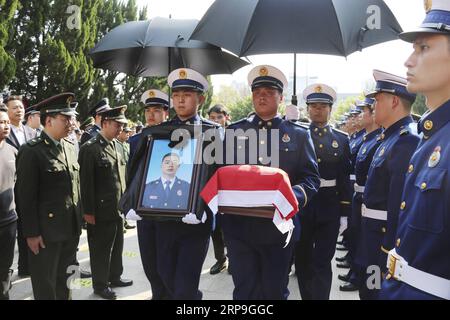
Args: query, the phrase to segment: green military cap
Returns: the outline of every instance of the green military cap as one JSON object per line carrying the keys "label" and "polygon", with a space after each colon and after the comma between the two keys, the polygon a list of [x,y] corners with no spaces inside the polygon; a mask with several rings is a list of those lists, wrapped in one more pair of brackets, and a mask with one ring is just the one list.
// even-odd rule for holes
{"label": "green military cap", "polygon": [[57,94],[38,103],[31,108],[33,108],[41,113],[41,115],[46,114],[61,114],[67,116],[75,116],[78,114],[75,110],[79,102],[74,102],[75,94],[68,92],[65,93]]}
{"label": "green military cap", "polygon": [[95,122],[93,118],[91,117],[89,117],[83,121],[80,125],[80,129],[83,130],[84,130],[88,127],[92,125],[94,125]]}
{"label": "green military cap", "polygon": [[115,120],[115,121],[123,124],[127,124],[129,122],[128,121],[125,116],[125,112],[128,106],[124,105],[122,106],[121,106],[105,110],[98,113],[102,118],[104,120]]}

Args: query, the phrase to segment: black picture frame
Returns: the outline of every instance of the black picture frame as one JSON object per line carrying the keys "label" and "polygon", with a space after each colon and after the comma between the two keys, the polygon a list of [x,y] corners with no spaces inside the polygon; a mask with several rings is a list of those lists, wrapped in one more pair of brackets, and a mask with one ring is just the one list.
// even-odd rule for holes
{"label": "black picture frame", "polygon": [[[151,130],[148,136],[145,159],[145,166],[144,173],[141,178],[137,208],[136,212],[141,216],[145,218],[180,218],[189,213],[197,213],[199,201],[199,193],[207,175],[208,170],[201,160],[203,154],[204,142],[202,131],[199,133],[194,131],[193,126],[158,126]],[[158,175],[155,163],[161,163],[163,157],[168,155],[168,150],[183,157],[183,150],[180,150],[180,146],[189,152],[190,158],[189,169],[184,168],[184,178],[189,172],[189,179],[180,178],[173,182],[169,198],[161,193],[163,188],[162,183],[150,178]],[[177,129],[186,130],[186,134],[180,141],[172,142],[171,139],[172,132]],[[181,163],[178,170],[182,170],[181,166],[187,163]],[[186,183],[189,184],[187,192],[186,188]],[[180,198],[187,197],[186,201]],[[164,200],[159,197],[165,196]],[[175,201],[169,201],[175,198]]]}

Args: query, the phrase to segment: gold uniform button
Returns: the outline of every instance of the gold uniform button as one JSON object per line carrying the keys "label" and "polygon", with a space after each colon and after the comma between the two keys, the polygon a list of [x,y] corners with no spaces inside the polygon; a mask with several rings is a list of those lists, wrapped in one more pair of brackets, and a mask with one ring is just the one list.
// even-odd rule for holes
{"label": "gold uniform button", "polygon": [[421,185],[421,189],[424,190],[426,189],[427,185],[424,181]]}
{"label": "gold uniform button", "polygon": [[318,130],[318,128],[315,128],[314,131],[317,132]]}
{"label": "gold uniform button", "polygon": [[323,144],[321,144],[320,143],[319,148],[323,148]]}
{"label": "gold uniform button", "polygon": [[414,171],[414,166],[411,164],[408,169],[408,172],[411,173]]}
{"label": "gold uniform button", "polygon": [[322,136],[322,133],[319,133],[319,136]]}
{"label": "gold uniform button", "polygon": [[319,164],[321,162],[321,158],[319,158],[317,160]]}
{"label": "gold uniform button", "polygon": [[430,130],[433,128],[433,122],[431,120],[427,120],[426,122],[425,120],[424,127],[425,129],[429,131]]}
{"label": "gold uniform button", "polygon": [[49,213],[48,216],[49,218],[53,218],[54,216],[54,214],[53,213]]}
{"label": "gold uniform button", "polygon": [[399,237],[396,242],[396,246],[399,247],[401,243],[401,239]]}
{"label": "gold uniform button", "polygon": [[327,129],[325,127],[324,132],[327,133]]}
{"label": "gold uniform button", "polygon": [[404,200],[401,204],[400,209],[403,210],[404,210],[406,206],[406,202]]}
{"label": "gold uniform button", "polygon": [[287,148],[284,150],[287,152],[290,150]]}
{"label": "gold uniform button", "polygon": [[382,233],[386,233],[386,228],[384,226],[382,229]]}

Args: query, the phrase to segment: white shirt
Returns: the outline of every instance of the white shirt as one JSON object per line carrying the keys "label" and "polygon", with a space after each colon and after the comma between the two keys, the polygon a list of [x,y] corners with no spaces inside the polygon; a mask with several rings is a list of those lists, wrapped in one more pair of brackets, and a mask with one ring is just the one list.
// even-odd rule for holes
{"label": "white shirt", "polygon": [[13,131],[20,145],[24,144],[26,141],[25,133],[24,128],[25,127],[21,124],[20,123],[19,127],[14,126],[16,125],[11,124],[11,128]]}
{"label": "white shirt", "polygon": [[170,181],[170,182],[169,186],[171,191],[172,188],[176,178],[174,176],[174,178],[170,180],[166,179],[163,177],[161,177],[161,179],[163,186],[164,190],[166,187],[166,181]]}

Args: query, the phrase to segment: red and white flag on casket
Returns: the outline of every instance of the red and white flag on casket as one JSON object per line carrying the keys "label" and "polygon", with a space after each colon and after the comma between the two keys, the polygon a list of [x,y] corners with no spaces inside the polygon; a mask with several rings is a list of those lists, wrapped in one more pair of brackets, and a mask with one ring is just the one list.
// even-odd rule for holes
{"label": "red and white flag on casket", "polygon": [[219,168],[201,191],[200,195],[207,204],[213,213],[216,214],[219,206],[248,207],[255,207],[274,206],[274,211],[273,222],[281,233],[285,233],[293,230],[293,224],[291,219],[298,211],[298,202],[292,189],[289,178],[286,172],[278,168],[252,165],[234,165]]}

